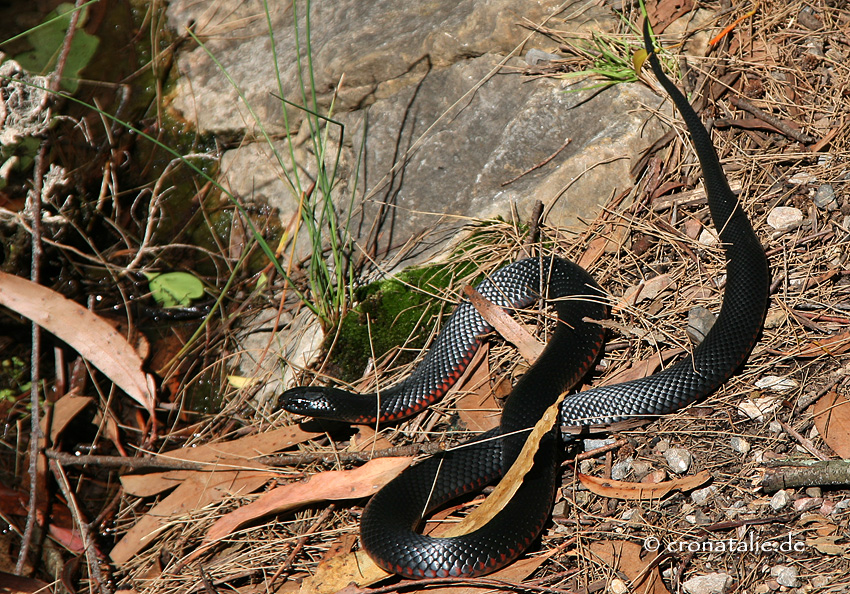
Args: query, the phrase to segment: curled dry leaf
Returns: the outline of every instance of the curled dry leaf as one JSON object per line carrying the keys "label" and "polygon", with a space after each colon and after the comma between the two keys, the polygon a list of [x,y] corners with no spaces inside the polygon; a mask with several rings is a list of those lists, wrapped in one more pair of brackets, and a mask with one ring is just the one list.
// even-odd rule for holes
{"label": "curled dry leaf", "polygon": [[674,490],[687,491],[700,486],[708,481],[711,477],[708,471],[704,470],[697,474],[659,483],[637,483],[600,478],[579,473],[578,477],[582,485],[595,494],[606,497],[629,500],[650,499],[659,499]]}
{"label": "curled dry leaf", "polygon": [[811,358],[823,356],[836,356],[847,352],[850,348],[850,330],[848,330],[826,338],[813,340],[803,344],[794,352],[790,355],[801,358]]}
{"label": "curled dry leaf", "polygon": [[463,291],[474,307],[491,326],[506,340],[516,346],[521,355],[531,364],[536,360],[545,347],[503,309],[485,298],[472,287],[466,286]]}
{"label": "curled dry leaf", "polygon": [[265,493],[252,503],[241,507],[223,516],[216,521],[207,533],[204,540],[205,544],[224,537],[243,524],[269,514],[288,511],[307,504],[328,500],[353,499],[371,496],[412,462],[412,457],[388,457],[374,459],[361,466],[351,470],[322,472],[314,475],[305,481],[281,486]]}
{"label": "curled dry leaf", "polygon": [[141,358],[123,336],[104,320],[90,311],[49,288],[13,275],[0,272],[0,304],[29,319],[67,343],[137,402],[152,414],[154,410],[154,388],[152,379],[143,372]]}
{"label": "curled dry leaf", "polygon": [[624,573],[631,582],[629,591],[638,594],[670,594],[662,580],[655,559],[658,553],[652,552],[642,557],[643,548],[636,543],[624,541],[600,541],[591,543],[590,552],[597,561],[602,561],[616,571]]}
{"label": "curled dry leaf", "polygon": [[820,435],[830,448],[843,459],[850,458],[850,403],[845,396],[832,389],[831,391],[814,403],[813,408],[814,421]]}
{"label": "curled dry leaf", "polygon": [[657,276],[633,286],[627,290],[614,307],[615,310],[626,309],[643,301],[654,299],[665,290],[672,288],[676,289],[676,281],[668,274],[661,274]]}

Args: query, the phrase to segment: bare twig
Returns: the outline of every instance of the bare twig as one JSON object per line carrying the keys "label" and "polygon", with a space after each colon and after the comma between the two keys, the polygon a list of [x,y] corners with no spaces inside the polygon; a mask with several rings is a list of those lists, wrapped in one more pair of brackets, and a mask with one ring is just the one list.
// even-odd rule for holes
{"label": "bare twig", "polygon": [[815,139],[811,136],[806,134],[792,127],[784,120],[776,117],[756,107],[743,98],[732,96],[729,99],[732,104],[737,107],[752,114],[767,123],[773,126],[787,136],[804,144],[811,144]]}
{"label": "bare twig", "polygon": [[84,519],[80,510],[74,493],[71,488],[64,470],[57,461],[51,459],[48,463],[51,470],[67,503],[68,508],[80,532],[80,536],[84,547],[90,578],[103,594],[109,594],[113,592],[108,580],[104,579],[100,566],[94,541],[91,536],[90,526]]}

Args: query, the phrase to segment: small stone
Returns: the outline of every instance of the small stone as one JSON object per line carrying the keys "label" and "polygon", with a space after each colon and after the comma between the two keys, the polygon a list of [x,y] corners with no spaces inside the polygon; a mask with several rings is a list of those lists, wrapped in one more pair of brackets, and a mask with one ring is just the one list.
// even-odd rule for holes
{"label": "small stone", "polygon": [[786,490],[780,490],[775,493],[771,498],[769,504],[771,508],[775,511],[779,510],[786,506],[790,501],[790,496]]}
{"label": "small stone", "polygon": [[532,66],[536,65],[541,62],[545,62],[562,59],[560,56],[537,49],[530,49],[526,54],[525,59],[526,63]]}
{"label": "small stone", "polygon": [[765,319],[764,327],[768,329],[772,329],[780,327],[785,321],[787,316],[785,312],[780,310],[773,310],[769,311]]}
{"label": "small stone", "polygon": [[710,310],[700,306],[689,309],[688,316],[688,324],[686,332],[693,344],[697,345],[702,342],[714,324],[716,317]]}
{"label": "small stone", "polygon": [[822,488],[815,486],[809,487],[805,489],[806,494],[810,497],[822,497]]}
{"label": "small stone", "polygon": [[730,575],[723,573],[711,573],[705,575],[692,578],[682,583],[683,589],[689,594],[725,594],[731,587],[733,583],[733,579]]}
{"label": "small stone", "polygon": [[835,503],[835,512],[841,512],[849,508],[850,508],[850,499],[845,499]]}
{"label": "small stone", "polygon": [[824,516],[828,516],[834,514],[836,509],[836,504],[833,500],[825,499],[819,510],[820,514]]}
{"label": "small stone", "polygon": [[733,519],[737,518],[740,514],[746,512],[746,504],[741,500],[735,502],[729,507],[725,510],[725,514],[729,519]]}
{"label": "small stone", "polygon": [[793,207],[780,207],[772,209],[767,218],[768,225],[779,231],[788,231],[797,228],[802,224],[804,217],[800,209]]}
{"label": "small stone", "polygon": [[830,184],[826,183],[821,185],[820,185],[815,193],[813,200],[816,206],[822,210],[833,211],[838,209],[838,206],[833,186]]}
{"label": "small stone", "polygon": [[596,449],[604,447],[610,445],[616,441],[612,438],[600,439],[592,439],[588,438],[583,440],[584,451],[588,452]]}
{"label": "small stone", "polygon": [[617,462],[612,465],[611,474],[611,478],[614,480],[625,480],[632,469],[632,465],[633,457],[628,457],[625,459]]}
{"label": "small stone", "polygon": [[664,439],[657,442],[655,446],[655,450],[659,453],[663,454],[670,446],[669,440]]}
{"label": "small stone", "polygon": [[702,510],[698,509],[692,514],[689,514],[685,516],[686,521],[694,525],[706,525],[712,523],[711,518],[705,514]]}
{"label": "small stone", "polygon": [[709,485],[709,486],[693,491],[690,496],[692,502],[697,505],[704,505],[717,491],[717,487],[713,485]]}
{"label": "small stone", "polygon": [[767,415],[770,415],[779,405],[779,401],[777,397],[773,396],[762,396],[755,398],[749,398],[741,402],[737,408],[742,415],[759,422],[764,422]]}
{"label": "small stone", "polygon": [[714,229],[703,228],[699,236],[698,241],[701,245],[710,246],[715,245],[719,243],[719,237]]}
{"label": "small stone", "polygon": [[623,512],[620,518],[626,521],[632,521],[636,522],[641,523],[643,522],[641,510],[640,508],[630,508]]}
{"label": "small stone", "polygon": [[763,583],[762,583],[755,586],[754,591],[755,594],[766,594],[770,592],[770,588],[767,584]]}
{"label": "small stone", "polygon": [[624,581],[618,578],[613,578],[608,585],[608,591],[612,594],[627,594],[630,590]]}
{"label": "small stone", "polygon": [[667,472],[663,469],[657,469],[648,473],[642,478],[640,482],[646,484],[657,484],[663,482],[668,479]]}
{"label": "small stone", "polygon": [[798,386],[797,382],[791,378],[772,375],[768,375],[761,378],[755,382],[755,386],[760,389],[773,390],[771,391],[781,392],[791,390],[797,388]]}
{"label": "small stone", "polygon": [[730,445],[735,452],[745,455],[750,451],[751,446],[749,442],[745,439],[739,436],[732,436],[730,439]]}
{"label": "small stone", "polygon": [[583,474],[591,474],[596,466],[594,461],[589,459],[585,459],[580,462],[579,467],[579,471]]}
{"label": "small stone", "polygon": [[771,576],[775,578],[780,585],[791,588],[795,588],[800,586],[800,582],[798,578],[798,573],[797,568],[783,565],[777,565],[771,568]]}
{"label": "small stone", "polygon": [[632,467],[635,477],[640,480],[647,476],[652,469],[652,465],[648,462],[644,460],[638,460],[632,463]]}
{"label": "small stone", "polygon": [[805,172],[799,172],[791,176],[788,180],[790,184],[800,185],[812,183],[817,179],[813,174]]}
{"label": "small stone", "polygon": [[816,507],[820,507],[823,503],[823,498],[802,497],[794,501],[793,507],[796,512],[801,512],[810,510]]}
{"label": "small stone", "polygon": [[664,453],[665,460],[672,471],[678,474],[683,474],[689,470],[692,460],[691,452],[683,448],[669,448]]}

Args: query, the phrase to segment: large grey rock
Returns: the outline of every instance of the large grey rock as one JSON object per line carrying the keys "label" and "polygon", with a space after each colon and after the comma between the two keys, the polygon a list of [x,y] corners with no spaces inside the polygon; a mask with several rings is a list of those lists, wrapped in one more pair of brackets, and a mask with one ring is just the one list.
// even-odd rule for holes
{"label": "large grey rock", "polygon": [[[427,233],[431,242],[417,255],[420,260],[443,248],[456,229],[471,218],[508,217],[514,208],[525,218],[537,199],[546,205],[549,224],[573,227],[593,218],[611,196],[629,187],[630,160],[662,133],[645,106],[656,108],[661,100],[642,85],[618,85],[603,91],[580,91],[583,81],[566,88],[562,80],[523,78],[521,59],[507,57],[529,33],[519,23],[541,19],[559,3],[546,0],[518,5],[504,0],[440,0],[414,4],[394,0],[313,2],[310,29],[319,102],[326,106],[343,73],[344,83],[334,105],[334,117],[347,126],[333,199],[342,213],[353,203],[352,237],[374,257],[386,258],[395,248]],[[225,2],[174,0],[168,8],[169,23],[178,29],[193,20],[205,45],[177,57],[182,74],[171,103],[202,129],[247,138],[240,147],[226,152],[222,160],[223,181],[242,201],[264,201],[279,209],[284,224],[297,214],[299,196],[286,179],[293,169],[285,139],[271,141],[284,160],[281,166],[267,143],[249,141],[258,134],[256,124],[207,52],[211,52],[239,86],[267,131],[279,138],[284,126],[272,58],[272,46],[261,1]],[[299,23],[299,42],[304,54],[304,14],[294,15],[291,3],[273,6],[271,19],[285,97],[299,97],[294,22]],[[316,175],[314,149],[291,107],[287,126],[296,137],[295,162],[305,178]],[[596,7],[580,11],[582,22],[559,22],[561,28],[597,28],[611,15]],[[536,36],[524,49],[556,50],[551,40]],[[546,165],[505,184],[556,153],[568,137],[572,142]],[[331,153],[340,131],[330,127]],[[365,138],[363,161],[358,160],[360,141]],[[312,247],[303,242],[302,254]]]}
{"label": "large grey rock", "polygon": [[[440,69],[459,60],[491,52],[508,54],[530,34],[521,24],[529,21],[538,22],[562,3],[556,0],[517,3],[510,0],[437,0],[413,3],[400,0],[319,0],[311,3],[310,32],[316,88],[324,105],[344,75],[344,83],[336,106],[341,111],[357,108],[394,93],[417,76],[410,71],[423,62]],[[209,54],[213,55],[244,93],[247,100],[269,131],[277,134],[285,129],[279,101],[271,93],[279,93],[267,18],[261,0],[180,0],[171,2],[167,11],[168,24],[180,33],[192,22],[204,46],[179,54],[177,63],[182,74],[173,98],[173,105],[202,131],[229,132],[254,129],[256,124],[235,90]],[[300,12],[296,15],[291,2],[268,2],[284,96],[300,103],[298,46],[302,60],[301,73],[306,75],[306,24],[304,2],[296,3]],[[550,48],[555,44],[539,35],[536,40]],[[295,33],[296,19],[298,24],[298,45]]]}
{"label": "large grey rock", "polygon": [[[342,170],[350,175],[365,128],[365,156],[356,183],[368,193],[361,214],[353,218],[355,238],[364,244],[376,217],[381,217],[379,256],[388,248],[431,229],[454,230],[470,218],[509,217],[513,204],[523,216],[530,212],[533,202],[539,199],[547,206],[549,224],[578,228],[582,220],[592,219],[611,195],[630,187],[629,161],[660,134],[658,123],[645,124],[649,116],[644,105],[657,106],[660,100],[642,85],[619,85],[605,90],[589,101],[592,91],[577,91],[583,83],[576,83],[568,93],[561,82],[544,79],[529,81],[515,75],[494,75],[471,97],[454,108],[453,104],[498,65],[500,57],[489,54],[424,74],[419,85],[409,87],[364,109],[340,116],[351,144],[347,148]],[[227,152],[222,163],[232,189],[239,195],[261,197],[280,210],[286,220],[297,208],[297,201],[281,178],[280,169],[265,146],[249,145]],[[502,185],[555,153],[568,137],[572,142],[550,162],[508,184]],[[347,202],[352,181],[349,175],[342,175],[338,203]],[[309,145],[302,145],[303,162],[308,163]],[[437,124],[414,146],[436,120]]]}

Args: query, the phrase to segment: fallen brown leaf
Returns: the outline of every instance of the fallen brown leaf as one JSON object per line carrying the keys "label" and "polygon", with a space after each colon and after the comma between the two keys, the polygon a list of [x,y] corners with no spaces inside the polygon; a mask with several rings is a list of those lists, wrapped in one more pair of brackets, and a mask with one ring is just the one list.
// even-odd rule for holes
{"label": "fallen brown leaf", "polygon": [[371,496],[413,462],[413,457],[387,457],[373,459],[362,466],[349,470],[324,472],[313,475],[305,481],[283,485],[265,493],[252,503],[241,507],[221,517],[214,523],[205,536],[203,543],[207,544],[224,537],[243,524],[272,513],[282,513],[312,503],[328,500],[353,499]]}
{"label": "fallen brown leaf", "polygon": [[814,403],[812,408],[815,424],[822,438],[836,454],[845,459],[850,458],[850,403],[845,396],[834,390],[832,390]]}
{"label": "fallen brown leaf", "polygon": [[670,594],[663,583],[658,568],[654,563],[657,553],[649,552],[641,559],[642,547],[638,544],[626,541],[598,541],[590,544],[590,551],[595,557],[616,571],[624,573],[631,582],[629,592],[636,594]]}
{"label": "fallen brown leaf", "polygon": [[630,500],[649,499],[659,499],[674,490],[686,491],[693,489],[707,482],[711,477],[708,471],[704,470],[697,474],[659,483],[637,483],[600,478],[579,473],[578,477],[583,486],[595,494],[605,497]]}
{"label": "fallen brown leaf", "polygon": [[836,356],[850,351],[850,330],[848,330],[827,338],[809,341],[801,346],[790,355],[801,358],[811,358],[823,356],[823,355]]}
{"label": "fallen brown leaf", "polygon": [[629,288],[614,306],[614,310],[624,309],[635,305],[646,300],[652,300],[665,290],[669,288],[676,289],[676,283],[670,274],[661,274]]}
{"label": "fallen brown leaf", "polygon": [[464,292],[472,304],[487,322],[506,340],[515,346],[521,355],[530,363],[536,361],[545,346],[524,328],[503,309],[486,299],[470,286],[464,286]]}
{"label": "fallen brown leaf", "polygon": [[673,357],[682,353],[684,349],[667,349],[667,350],[657,353],[646,359],[632,363],[629,367],[606,378],[601,385],[612,385],[646,377],[654,373],[660,365]]}
{"label": "fallen brown leaf", "polygon": [[[456,405],[460,417],[467,429],[478,432],[483,432],[495,428],[499,423],[499,407],[495,398],[495,390],[491,389],[490,384],[491,374],[488,360],[489,346],[485,343],[470,363],[469,367],[472,371],[467,380],[461,379],[456,385],[457,391],[464,394],[458,398]],[[509,394],[511,389],[510,380],[498,384],[497,389],[504,386]],[[504,397],[508,394],[500,394]]]}
{"label": "fallen brown leaf", "polygon": [[209,473],[196,471],[190,476],[178,484],[176,489],[151,509],[128,531],[124,535],[110,552],[110,556],[116,565],[123,565],[154,540],[162,529],[171,522],[174,517],[189,514],[223,498],[253,492],[278,474],[274,471],[263,467],[255,470],[225,471]]}
{"label": "fallen brown leaf", "polygon": [[50,592],[52,588],[46,583],[37,579],[19,576],[5,572],[0,571],[0,593],[5,594],[33,594]]}
{"label": "fallen brown leaf", "polygon": [[46,287],[14,275],[0,272],[0,304],[31,320],[69,345],[153,415],[155,389],[152,378],[142,371],[142,360],[127,340],[106,321],[75,302]]}
{"label": "fallen brown leaf", "polygon": [[[192,448],[178,448],[158,454],[159,457],[181,461],[206,462],[210,463],[209,471],[236,470],[246,466],[245,462],[252,458],[271,454],[320,435],[319,433],[305,431],[295,424],[270,431],[246,436],[232,441],[211,443]],[[120,478],[125,492],[140,497],[152,496],[174,487],[182,481],[196,474],[198,470],[174,470],[164,472],[150,473],[142,475],[125,475]]]}
{"label": "fallen brown leaf", "polygon": [[[50,439],[50,443],[55,443],[58,437],[61,432],[73,418],[89,405],[92,401],[92,397],[74,395],[69,393],[62,397],[54,403],[52,415],[43,417],[41,421],[41,430],[45,433],[49,433]],[[50,432],[47,431],[47,422],[50,421]]]}

